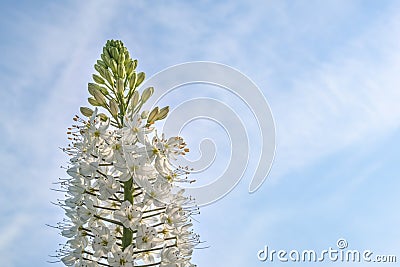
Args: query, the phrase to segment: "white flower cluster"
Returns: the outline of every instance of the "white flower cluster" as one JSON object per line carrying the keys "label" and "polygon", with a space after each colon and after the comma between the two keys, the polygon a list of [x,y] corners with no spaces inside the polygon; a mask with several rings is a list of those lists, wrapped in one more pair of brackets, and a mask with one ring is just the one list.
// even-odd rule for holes
{"label": "white flower cluster", "polygon": [[[67,172],[70,177],[60,181],[62,189],[66,194],[66,199],[58,203],[65,211],[67,218],[57,226],[63,236],[69,239],[56,255],[66,266],[143,266],[178,267],[195,266],[190,262],[193,249],[199,242],[199,237],[191,231],[191,216],[199,212],[192,199],[185,196],[183,189],[179,189],[176,183],[186,181],[187,169],[181,167],[174,169],[170,163],[178,156],[188,151],[181,137],[166,138],[162,134],[160,138],[152,124],[167,117],[170,107],[158,108],[140,113],[141,108],[153,93],[153,87],[145,88],[140,96],[138,89],[145,77],[144,72],[136,73],[137,60],[133,60],[123,42],[116,40],[109,40],[103,48],[101,57],[94,66],[97,73],[92,75],[94,83],[88,83],[89,103],[96,108],[81,107],[81,112],[87,119],[73,118],[79,123],[70,129],[72,144],[63,150],[71,157]],[[106,111],[108,115],[98,112],[98,107]]]}
{"label": "white flower cluster", "polygon": [[174,137],[166,139],[163,135],[159,137],[155,129],[145,121],[146,111],[142,115],[134,114],[124,117],[123,127],[117,128],[110,125],[110,120],[101,118],[96,109],[87,121],[77,117],[73,118],[81,125],[75,125],[71,128],[72,144],[64,150],[72,157],[67,171],[69,178],[61,180],[62,187],[66,192],[66,200],[59,202],[68,218],[58,224],[61,234],[69,240],[58,252],[58,256],[66,266],[119,266],[124,267],[141,266],[181,267],[194,265],[190,262],[193,249],[199,242],[199,237],[192,232],[191,216],[198,213],[198,209],[191,198],[186,197],[183,190],[175,184],[179,181],[186,181],[187,172],[183,169],[174,169],[169,162],[188,151],[182,138]]}

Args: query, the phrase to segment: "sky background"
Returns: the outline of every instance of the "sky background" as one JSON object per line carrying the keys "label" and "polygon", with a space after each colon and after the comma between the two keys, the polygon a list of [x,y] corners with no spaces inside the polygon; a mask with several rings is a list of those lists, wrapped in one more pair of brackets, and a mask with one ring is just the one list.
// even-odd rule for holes
{"label": "sky background", "polygon": [[[66,129],[73,123],[72,118],[87,99],[87,85],[93,72],[93,65],[98,58],[107,39],[121,39],[134,57],[139,60],[139,70],[145,71],[148,77],[172,65],[195,60],[215,61],[234,67],[248,76],[259,86],[269,103],[275,119],[277,144],[275,161],[267,180],[257,192],[249,194],[247,190],[257,163],[257,155],[260,151],[256,125],[245,105],[226,92],[207,87],[195,86],[164,100],[173,106],[195,95],[218,99],[234,109],[241,117],[250,137],[251,154],[248,169],[238,186],[222,200],[202,208],[195,229],[210,248],[195,250],[193,260],[199,266],[316,266],[316,263],[259,262],[256,252],[268,245],[272,250],[313,249],[318,251],[334,247],[338,238],[346,238],[350,249],[370,249],[376,254],[395,254],[400,262],[400,215],[398,206],[400,202],[399,158],[400,142],[400,5],[398,1],[107,1],[5,1],[0,2],[0,49],[1,53],[0,68],[0,266],[16,267],[35,266],[62,266],[46,262],[64,239],[44,224],[55,224],[64,217],[62,209],[49,204],[62,196],[49,189],[59,177],[65,177],[66,156],[58,149],[68,144]],[[206,179],[217,177],[228,157],[226,134],[215,125],[189,125],[183,135],[196,157],[196,147],[202,136],[212,132],[219,149],[217,165],[203,174]],[[362,264],[325,261],[323,266],[366,266]],[[368,266],[397,266],[393,264],[369,263]]]}

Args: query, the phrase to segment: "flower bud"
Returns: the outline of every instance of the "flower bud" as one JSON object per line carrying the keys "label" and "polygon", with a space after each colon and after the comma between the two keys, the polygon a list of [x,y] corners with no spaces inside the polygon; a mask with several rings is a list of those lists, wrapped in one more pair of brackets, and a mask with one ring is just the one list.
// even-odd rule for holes
{"label": "flower bud", "polygon": [[95,91],[98,85],[94,83],[88,83],[88,90],[91,95],[94,96],[94,89]]}
{"label": "flower bud", "polygon": [[143,72],[141,72],[137,74],[137,78],[135,84],[136,88],[137,87],[143,82],[145,78],[145,73]]}
{"label": "flower bud", "polygon": [[94,106],[101,106],[101,104],[97,102],[94,98],[90,97],[89,96],[88,101],[89,103]]}
{"label": "flower bud", "polygon": [[119,56],[119,53],[117,48],[116,47],[112,47],[111,50],[111,54],[113,59],[118,60]]}
{"label": "flower bud", "polygon": [[131,101],[131,107],[134,108],[136,107],[139,101],[139,93],[136,91],[135,91],[132,96]]}
{"label": "flower bud", "polygon": [[117,67],[117,62],[112,58],[110,61],[111,65],[110,67],[113,73],[116,73],[117,71],[118,65]]}
{"label": "flower bud", "polygon": [[119,56],[118,60],[118,64],[123,65],[125,61],[125,54],[124,53],[120,53]]}
{"label": "flower bud", "polygon": [[153,87],[149,87],[145,89],[142,94],[141,99],[142,103],[145,103],[151,96],[154,92],[154,88]]}
{"label": "flower bud", "polygon": [[114,78],[112,76],[111,72],[108,70],[106,70],[105,73],[105,77],[104,77],[108,82],[112,87],[114,84]]}
{"label": "flower bud", "polygon": [[109,103],[110,109],[111,114],[115,117],[117,116],[119,112],[119,108],[117,102],[116,103],[115,99],[111,99]]}
{"label": "flower bud", "polygon": [[108,67],[106,63],[104,62],[106,61],[98,60],[97,59],[97,64],[98,64],[104,68],[105,69],[109,68]]}
{"label": "flower bud", "polygon": [[133,88],[135,88],[136,78],[137,80],[137,75],[134,71],[129,79],[129,87],[132,91]]}
{"label": "flower bud", "polygon": [[157,107],[155,107],[150,113],[148,117],[147,121],[149,124],[153,124],[156,119],[159,112],[159,108]]}
{"label": "flower bud", "polygon": [[123,64],[121,62],[118,66],[118,70],[117,73],[120,78],[124,78],[126,74],[125,68]]}
{"label": "flower bud", "polygon": [[102,66],[96,63],[94,66],[95,70],[100,73],[102,73],[104,69]]}
{"label": "flower bud", "polygon": [[103,106],[104,104],[105,106],[106,100],[103,94],[96,88],[97,89],[94,89],[93,93],[95,94],[93,95],[95,99],[99,104]]}
{"label": "flower bud", "polygon": [[141,118],[143,119],[147,119],[149,115],[149,111],[148,110],[144,110],[141,114]]}
{"label": "flower bud", "polygon": [[93,74],[92,76],[94,81],[99,84],[105,84],[105,80],[101,77],[99,75]]}
{"label": "flower bud", "polygon": [[108,120],[108,116],[106,114],[102,113],[100,113],[99,116],[102,121],[107,121]]}
{"label": "flower bud", "polygon": [[125,89],[124,86],[124,80],[122,78],[118,78],[116,86],[117,86],[117,93],[121,95],[122,97]]}
{"label": "flower bud", "polygon": [[127,62],[126,62],[125,67],[126,73],[128,77],[131,73],[132,73],[134,69],[133,68],[133,61],[131,60]]}
{"label": "flower bud", "polygon": [[92,83],[88,83],[88,89],[89,93],[93,96],[95,96],[95,93],[93,93],[97,90],[100,91],[103,95],[107,95],[109,94],[107,88],[97,85],[99,84]]}
{"label": "flower bud", "polygon": [[109,94],[108,89],[102,86],[98,86],[98,91],[99,89],[101,93],[105,96]]}
{"label": "flower bud", "polygon": [[102,54],[101,57],[101,58],[106,65],[107,67],[111,67],[111,59],[109,55],[108,56],[108,52],[106,56],[106,54]]}
{"label": "flower bud", "polygon": [[125,48],[127,47],[124,47],[124,51],[125,59],[127,60],[131,60],[131,57],[129,51]]}
{"label": "flower bud", "polygon": [[84,116],[88,117],[92,116],[93,112],[93,110],[87,107],[80,107],[80,111]]}
{"label": "flower bud", "polygon": [[156,120],[161,120],[166,118],[169,112],[169,106],[165,106],[167,107],[162,108],[159,112],[157,116]]}
{"label": "flower bud", "polygon": [[107,47],[103,47],[103,54],[101,56],[105,55],[103,56],[106,57],[110,58],[111,56],[107,49]]}

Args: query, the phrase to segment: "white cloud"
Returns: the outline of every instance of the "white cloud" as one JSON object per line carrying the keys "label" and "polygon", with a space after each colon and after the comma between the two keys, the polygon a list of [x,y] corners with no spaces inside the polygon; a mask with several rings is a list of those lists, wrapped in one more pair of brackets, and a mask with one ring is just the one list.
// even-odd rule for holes
{"label": "white cloud", "polygon": [[301,77],[297,77],[291,90],[273,94],[278,98],[272,100],[272,108],[277,122],[278,154],[276,166],[278,172],[282,173],[309,165],[318,159],[353,144],[360,144],[373,141],[391,132],[400,126],[400,112],[398,105],[400,98],[400,92],[397,87],[400,82],[398,74],[400,67],[400,47],[396,41],[396,37],[400,32],[398,22],[399,16],[395,15],[380,22],[371,29],[352,41],[335,53],[337,57],[332,60],[316,65],[316,68]]}

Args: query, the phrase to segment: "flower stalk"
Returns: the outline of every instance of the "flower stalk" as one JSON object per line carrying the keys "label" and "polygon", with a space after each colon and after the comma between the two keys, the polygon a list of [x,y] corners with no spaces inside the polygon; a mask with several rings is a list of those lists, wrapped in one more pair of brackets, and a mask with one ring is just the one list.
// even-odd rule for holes
{"label": "flower stalk", "polygon": [[[124,183],[124,201],[129,201],[132,205],[134,204],[133,197],[133,192],[132,187],[133,183],[133,179],[132,178],[125,182]],[[123,250],[127,247],[132,243],[133,235],[132,231],[130,228],[124,227],[123,230],[122,244]]]}

